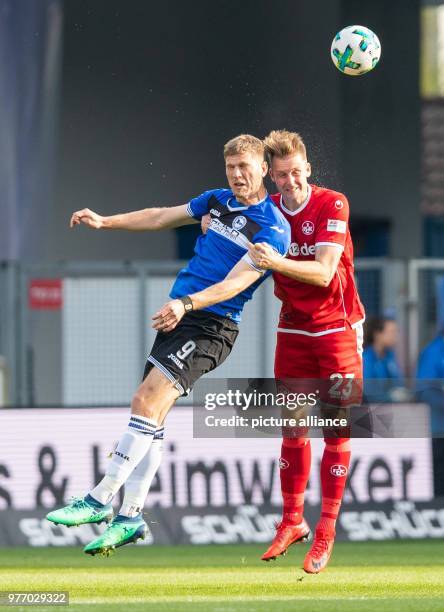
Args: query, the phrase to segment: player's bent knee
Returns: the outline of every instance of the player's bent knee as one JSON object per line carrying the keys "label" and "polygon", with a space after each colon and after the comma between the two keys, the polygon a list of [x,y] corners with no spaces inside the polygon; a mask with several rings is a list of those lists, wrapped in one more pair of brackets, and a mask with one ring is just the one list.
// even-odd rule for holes
{"label": "player's bent knee", "polygon": [[132,399],[131,406],[133,413],[137,414],[142,415],[147,418],[153,418],[153,419],[157,417],[156,409],[150,401],[150,397],[149,394],[145,394],[140,392],[136,392]]}

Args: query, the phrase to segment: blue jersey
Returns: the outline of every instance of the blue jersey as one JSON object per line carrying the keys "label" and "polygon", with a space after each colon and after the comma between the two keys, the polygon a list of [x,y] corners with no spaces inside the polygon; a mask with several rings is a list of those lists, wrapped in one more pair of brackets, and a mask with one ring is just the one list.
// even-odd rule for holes
{"label": "blue jersey", "polygon": [[[290,245],[290,226],[284,217],[268,195],[259,203],[247,206],[236,201],[232,191],[227,189],[217,189],[208,191],[190,201],[188,205],[188,213],[194,218],[199,220],[208,212],[211,216],[211,223],[206,234],[198,237],[194,250],[195,254],[186,267],[180,271],[170,293],[170,297],[177,298],[200,291],[223,280],[237,263],[244,258],[254,267],[248,255],[249,243],[266,242],[284,257]],[[210,306],[206,310],[239,322],[244,304],[250,299],[257,288],[272,272],[268,270],[263,276],[238,295],[226,301]]]}
{"label": "blue jersey", "polygon": [[374,402],[390,402],[392,397],[391,393],[395,388],[404,386],[404,380],[393,350],[386,350],[383,356],[378,355],[372,346],[367,346],[363,352],[363,365],[364,391],[367,401]]}
{"label": "blue jersey", "polygon": [[363,371],[364,379],[392,379],[402,381],[403,377],[394,352],[393,350],[386,350],[383,356],[379,356],[373,348],[370,346],[363,351]]}
{"label": "blue jersey", "polygon": [[436,435],[444,435],[444,336],[441,333],[424,348],[419,357],[416,375],[417,379],[416,383],[417,389],[418,399],[429,404],[431,408],[431,419],[432,433]]}

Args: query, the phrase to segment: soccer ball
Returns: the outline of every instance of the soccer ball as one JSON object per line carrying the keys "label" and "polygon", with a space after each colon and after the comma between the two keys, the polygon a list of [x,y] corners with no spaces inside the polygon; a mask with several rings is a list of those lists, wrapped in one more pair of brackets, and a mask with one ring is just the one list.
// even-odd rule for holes
{"label": "soccer ball", "polygon": [[348,75],[356,76],[364,74],[372,70],[377,64],[381,55],[381,44],[376,34],[366,27],[357,25],[353,25],[344,28],[337,34],[333,40],[331,48],[331,58],[336,67],[342,72]]}

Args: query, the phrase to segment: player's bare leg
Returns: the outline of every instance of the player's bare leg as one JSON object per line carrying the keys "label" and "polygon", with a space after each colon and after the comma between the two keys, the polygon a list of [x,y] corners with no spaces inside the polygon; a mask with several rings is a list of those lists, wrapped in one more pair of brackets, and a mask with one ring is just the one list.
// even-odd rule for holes
{"label": "player's bare leg", "polygon": [[127,479],[133,470],[147,453],[153,440],[156,428],[164,419],[169,410],[179,396],[179,392],[171,381],[157,368],[153,368],[134,394],[131,405],[131,415],[127,430],[121,438],[113,454],[103,479],[90,493],[93,498],[102,503],[109,503]]}

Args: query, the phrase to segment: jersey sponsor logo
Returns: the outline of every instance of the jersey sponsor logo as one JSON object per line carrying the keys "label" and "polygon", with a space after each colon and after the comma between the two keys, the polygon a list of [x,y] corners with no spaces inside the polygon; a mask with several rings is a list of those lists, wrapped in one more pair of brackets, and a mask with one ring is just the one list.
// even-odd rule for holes
{"label": "jersey sponsor logo", "polygon": [[315,245],[308,245],[307,243],[303,243],[300,247],[297,243],[291,243],[289,250],[289,254],[294,257],[296,257],[300,255],[305,256],[311,256],[315,255],[316,251]]}
{"label": "jersey sponsor logo", "polygon": [[235,229],[224,224],[220,219],[212,218],[209,228],[210,229],[230,240],[245,249],[248,249],[248,241],[245,236]]}
{"label": "jersey sponsor logo", "polygon": [[337,210],[341,210],[343,207],[344,203],[340,200],[336,200],[335,203],[335,207]]}
{"label": "jersey sponsor logo", "polygon": [[240,216],[235,217],[232,223],[232,227],[236,230],[238,231],[242,229],[246,224],[247,220],[244,216],[240,215]]}
{"label": "jersey sponsor logo", "polygon": [[281,457],[279,459],[279,465],[280,469],[287,469],[289,466],[289,462],[285,459]]}
{"label": "jersey sponsor logo", "polygon": [[289,249],[289,253],[290,255],[295,257],[299,255],[299,250],[300,252],[299,245],[296,243],[291,243]]}
{"label": "jersey sponsor logo", "polygon": [[336,219],[328,219],[327,226],[327,231],[346,234],[346,227],[347,225],[345,221]]}
{"label": "jersey sponsor logo", "polygon": [[302,231],[304,235],[311,235],[314,231],[314,224],[310,221],[304,221],[302,225]]}
{"label": "jersey sponsor logo", "polygon": [[335,464],[330,467],[330,472],[333,476],[337,477],[341,477],[346,476],[348,471],[346,467],[347,466],[345,466],[341,464]]}
{"label": "jersey sponsor logo", "polygon": [[221,212],[213,208],[210,210],[210,214],[215,215],[213,216],[219,217],[221,216]]}

